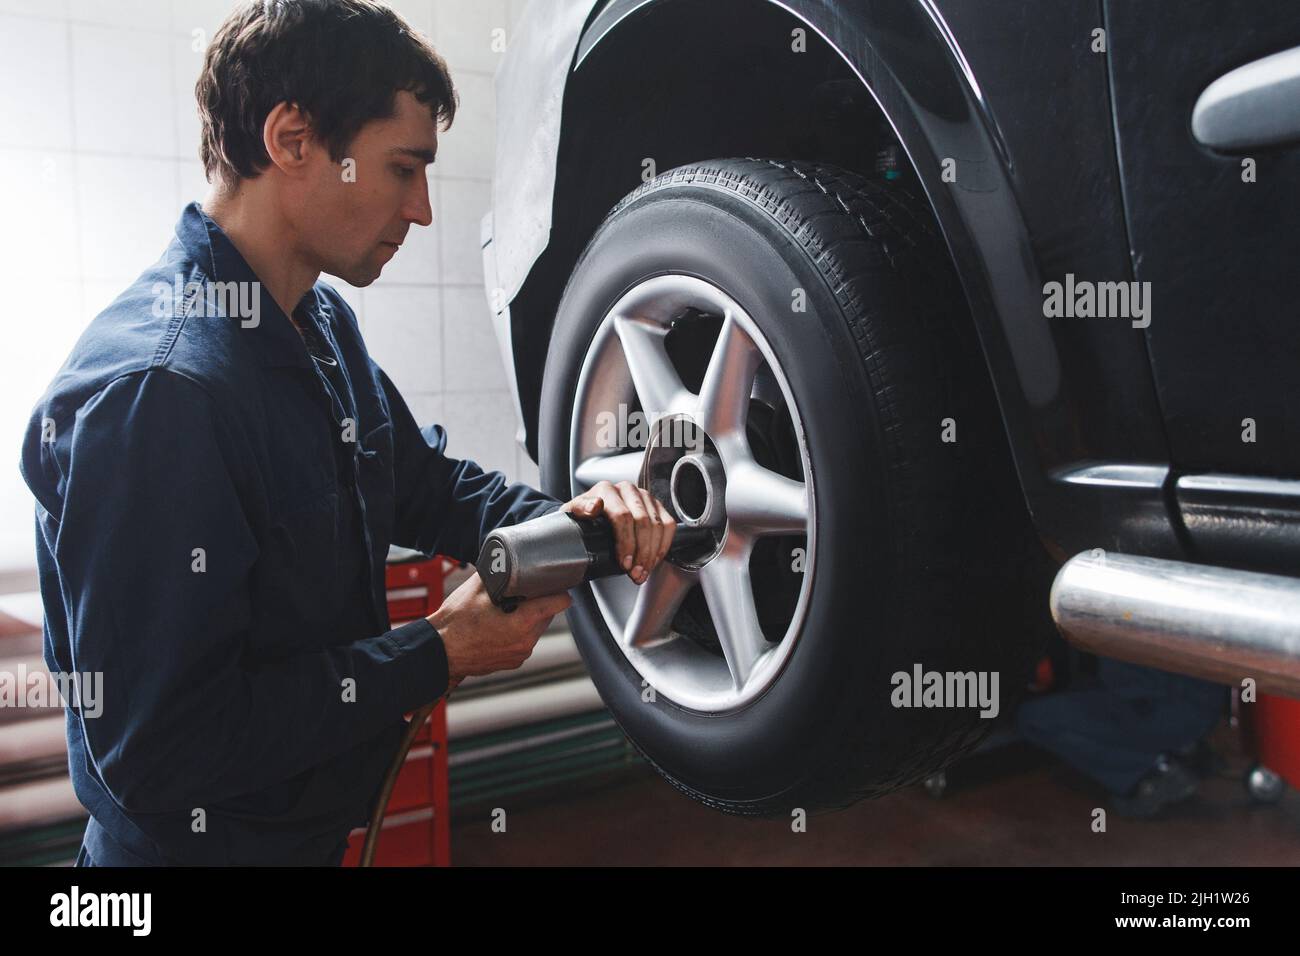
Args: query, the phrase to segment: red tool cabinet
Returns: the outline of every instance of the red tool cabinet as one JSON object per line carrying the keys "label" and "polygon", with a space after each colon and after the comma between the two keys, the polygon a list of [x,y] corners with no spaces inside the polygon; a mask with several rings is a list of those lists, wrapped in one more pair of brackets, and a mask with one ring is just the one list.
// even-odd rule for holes
{"label": "red tool cabinet", "polygon": [[1300,788],[1300,699],[1261,694],[1249,713],[1252,719],[1248,729],[1252,738],[1254,753],[1259,765],[1267,768],[1278,774],[1291,788]]}
{"label": "red tool cabinet", "polygon": [[[450,859],[449,794],[447,750],[446,699],[438,703],[413,743],[393,789],[384,818],[374,859],[375,866],[448,866]],[[447,562],[439,555],[432,559],[391,563],[386,566],[386,582],[390,620],[393,627],[432,613],[442,602]],[[342,866],[358,866],[365,838],[365,829],[353,830]]]}

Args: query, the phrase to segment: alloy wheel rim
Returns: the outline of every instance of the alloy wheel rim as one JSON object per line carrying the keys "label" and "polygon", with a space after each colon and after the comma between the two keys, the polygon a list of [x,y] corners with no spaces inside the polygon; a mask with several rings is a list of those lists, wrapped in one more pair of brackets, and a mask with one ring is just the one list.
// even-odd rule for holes
{"label": "alloy wheel rim", "polygon": [[[775,683],[803,631],[815,572],[816,515],[811,466],[801,416],[779,361],[751,315],[718,286],[694,276],[667,274],[643,280],[620,297],[602,319],[583,359],[571,418],[570,485],[576,496],[603,479],[648,484],[673,509],[700,510],[698,514],[675,514],[681,526],[703,522],[714,531],[714,547],[703,546],[683,560],[663,561],[640,587],[623,575],[590,582],[596,605],[615,642],[647,686],[684,708],[709,713],[732,711],[753,702]],[[767,537],[782,545],[802,539],[803,553],[789,556],[800,577],[789,582],[789,599],[779,607],[755,597],[751,558]],[[697,391],[688,386],[667,346],[669,334],[685,321],[718,323]],[[753,408],[762,398],[788,426],[787,471],[798,471],[799,479],[766,466],[755,458]],[[689,440],[659,441],[677,423],[685,423]],[[704,639],[692,637],[701,618],[697,586],[707,610]],[[625,439],[634,418],[645,444]],[[661,483],[649,484],[653,471]]]}

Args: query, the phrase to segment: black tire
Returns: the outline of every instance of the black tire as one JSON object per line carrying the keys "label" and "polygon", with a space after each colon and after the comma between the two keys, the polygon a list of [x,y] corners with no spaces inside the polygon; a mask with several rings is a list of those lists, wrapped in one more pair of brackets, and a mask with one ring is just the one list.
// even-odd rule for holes
{"label": "black tire", "polygon": [[[781,675],[762,697],[735,713],[706,716],[665,700],[644,701],[642,679],[615,645],[588,588],[578,592],[569,619],[575,639],[606,705],[641,752],[675,787],[725,812],[765,815],[836,808],[922,780],[981,739],[995,721],[980,717],[978,708],[902,708],[891,705],[895,671],[997,671],[1001,712],[1008,715],[1037,658],[1047,622],[1045,582],[1027,571],[1041,554],[1029,526],[982,357],[952,265],[925,203],[893,186],[812,162],[723,158],[666,171],[617,203],[579,258],[558,308],[541,398],[539,451],[543,484],[556,497],[570,498],[570,422],[579,370],[594,331],[614,301],[633,284],[660,273],[685,273],[712,281],[747,308],[779,357],[804,423],[818,508],[817,567],[806,625]],[[807,311],[791,312],[791,289],[806,290]],[[941,420],[956,419],[957,442],[941,441]]]}

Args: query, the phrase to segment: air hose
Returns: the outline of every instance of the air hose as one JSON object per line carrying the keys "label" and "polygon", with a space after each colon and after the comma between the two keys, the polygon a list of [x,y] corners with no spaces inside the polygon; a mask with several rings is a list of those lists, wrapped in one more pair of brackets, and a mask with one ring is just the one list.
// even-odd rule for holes
{"label": "air hose", "polygon": [[364,867],[372,866],[385,813],[398,776],[403,766],[413,742],[437,705],[439,700],[434,700],[415,711],[410,721],[397,752],[385,777],[374,807],[364,842],[359,866]]}

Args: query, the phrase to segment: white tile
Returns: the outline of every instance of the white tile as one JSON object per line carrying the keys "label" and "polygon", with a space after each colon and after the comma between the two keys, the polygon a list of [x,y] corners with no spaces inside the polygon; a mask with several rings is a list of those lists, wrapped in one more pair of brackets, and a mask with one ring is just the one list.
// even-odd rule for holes
{"label": "white tile", "polygon": [[[195,91],[195,85],[201,73],[207,49],[220,25],[236,4],[227,0],[175,0],[173,7],[171,50],[172,93],[177,156],[197,160],[200,155],[201,125]],[[206,181],[201,179],[203,192],[207,191]]]}
{"label": "white tile", "polygon": [[434,45],[445,58],[454,76],[458,71],[473,70],[493,73],[499,64],[509,37],[510,10],[505,0],[434,0]]}
{"label": "white tile", "polygon": [[171,29],[175,33],[184,35],[187,39],[195,36],[194,30],[201,31],[199,38],[209,43],[220,26],[232,11],[241,5],[235,0],[171,0]]}
{"label": "white tile", "polygon": [[0,0],[0,13],[11,13],[35,17],[61,19],[67,17],[67,0]]}
{"label": "white tile", "polygon": [[62,276],[79,276],[79,252],[76,210],[76,165],[73,153],[0,149],[0,190],[5,194],[4,213],[0,218],[0,283],[7,291],[15,285]]}
{"label": "white tile", "polygon": [[480,223],[483,215],[491,206],[490,184],[467,180],[439,180],[438,185],[442,250],[442,262],[441,278],[443,282],[482,286],[482,250],[480,244]]}
{"label": "white tile", "polygon": [[441,392],[441,319],[437,289],[433,287],[373,288],[365,289],[366,326],[364,336],[369,353],[402,392]]}
{"label": "white tile", "polygon": [[442,396],[434,393],[414,393],[402,393],[402,397],[417,424],[422,428],[434,423],[441,424],[444,404]]}
{"label": "white tile", "polygon": [[374,283],[373,287],[382,287],[392,284],[434,284],[440,281],[439,253],[440,248],[439,221],[440,217],[435,180],[429,179],[430,202],[433,208],[433,222],[428,226],[412,225],[401,247],[383,268],[380,278]]}
{"label": "white tile", "polygon": [[427,38],[433,36],[433,0],[386,0],[386,5],[390,7],[402,17],[412,28],[421,33]]}
{"label": "white tile", "polygon": [[180,209],[192,201],[203,201],[206,197],[210,188],[205,176],[202,165],[199,161],[176,160],[177,176],[177,194],[176,201],[178,218]]}
{"label": "white tile", "polygon": [[529,458],[526,450],[516,444],[516,468],[517,480],[524,482],[534,488],[542,488],[538,466]]}
{"label": "white tile", "polygon": [[[0,571],[30,571],[36,568],[34,499],[15,466],[0,478],[0,526],[10,530],[0,538]],[[0,438],[6,446],[15,449],[20,447],[27,423],[25,412],[21,420],[16,420],[10,428],[7,423],[0,421]]]}
{"label": "white tile", "polygon": [[483,74],[453,72],[452,77],[458,96],[457,114],[450,128],[439,132],[439,147],[433,170],[436,177],[473,177],[490,179],[493,173],[495,141],[495,97],[491,77]]}
{"label": "white tile", "polygon": [[176,163],[170,160],[79,155],[77,159],[77,189],[80,217],[80,235],[84,276],[91,279],[135,276],[157,260],[173,237],[180,210],[176,202]]}
{"label": "white tile", "polygon": [[109,25],[128,26],[163,31],[170,30],[171,22],[170,4],[164,0],[69,0],[68,14],[72,20]]}
{"label": "white tile", "polygon": [[444,388],[446,392],[461,391],[502,390],[509,387],[500,351],[493,329],[490,313],[482,290],[475,287],[443,287]]}
{"label": "white tile", "polygon": [[18,451],[27,428],[30,413],[67,356],[82,327],[78,281],[66,278],[48,282],[19,282],[5,285],[5,353],[4,374],[0,378],[0,445],[8,451],[14,464],[4,470],[0,483],[0,568],[34,567],[34,499],[17,470]]}
{"label": "white tile", "polygon": [[66,277],[38,282],[28,282],[6,290],[7,309],[11,309],[11,320],[6,325],[6,346],[14,348],[13,355],[22,355],[22,361],[6,372],[6,377],[12,374],[26,380],[40,382],[40,387],[26,398],[25,407],[29,411],[41,391],[62,365],[90,318],[82,311],[80,280]]}
{"label": "white tile", "polygon": [[65,22],[0,15],[0,146],[16,146],[67,149],[72,146],[72,114],[71,83],[68,59],[68,28]]}
{"label": "white tile", "polygon": [[[511,27],[517,26],[527,5],[528,0],[509,0],[509,19]],[[507,40],[512,40],[514,36],[510,36]]]}
{"label": "white tile", "polygon": [[501,470],[513,481],[517,472],[514,437],[515,430],[513,404],[508,393],[503,391],[444,396],[443,423],[448,435],[447,453],[456,458],[474,460],[486,470]]}
{"label": "white tile", "polygon": [[174,155],[176,147],[172,89],[170,35],[73,23],[72,28],[74,118],[77,149],[139,155]]}
{"label": "white tile", "polygon": [[204,51],[194,51],[195,42],[184,36],[176,36],[169,40],[172,57],[171,67],[174,120],[176,143],[176,154],[186,159],[198,160],[200,153],[201,124],[195,92],[195,85],[202,70]]}

